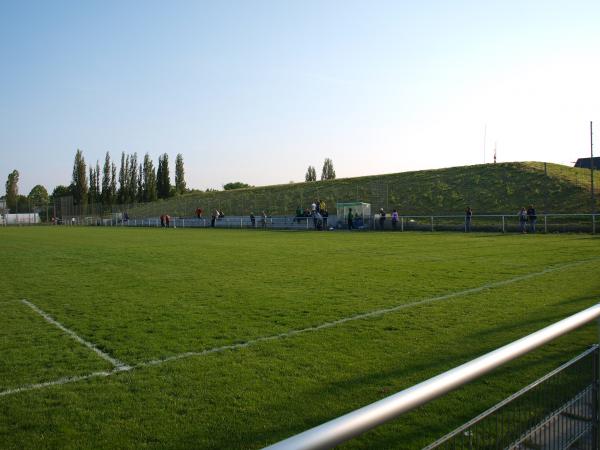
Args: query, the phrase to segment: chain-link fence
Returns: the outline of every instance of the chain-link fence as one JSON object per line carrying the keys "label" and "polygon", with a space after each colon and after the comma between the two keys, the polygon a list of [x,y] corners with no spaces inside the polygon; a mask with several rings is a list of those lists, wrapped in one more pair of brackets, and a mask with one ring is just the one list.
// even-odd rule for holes
{"label": "chain-link fence", "polygon": [[597,344],[577,357],[506,399],[442,438],[422,450],[447,449],[465,450],[474,449],[511,449],[516,450],[535,449],[564,450],[568,449],[593,450],[598,448],[598,346]]}

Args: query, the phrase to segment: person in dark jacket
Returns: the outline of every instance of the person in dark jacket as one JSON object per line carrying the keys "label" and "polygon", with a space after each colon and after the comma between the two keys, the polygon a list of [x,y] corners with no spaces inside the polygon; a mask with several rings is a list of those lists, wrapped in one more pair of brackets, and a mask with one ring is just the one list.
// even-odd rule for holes
{"label": "person in dark jacket", "polygon": [[472,210],[470,206],[469,205],[466,209],[465,214],[465,232],[469,232],[471,231],[471,227],[472,215],[473,214]]}
{"label": "person in dark jacket", "polygon": [[382,230],[383,231],[385,227],[386,214],[383,208],[380,208],[379,224],[380,230]]}
{"label": "person in dark jacket", "polygon": [[529,229],[530,233],[535,233],[536,231],[536,226],[537,218],[536,211],[533,205],[529,205],[529,207],[527,210],[527,214],[529,225]]}
{"label": "person in dark jacket", "polygon": [[519,212],[518,214],[519,220],[519,228],[521,233],[526,233],[527,216],[527,212],[525,208],[526,207],[522,207]]}

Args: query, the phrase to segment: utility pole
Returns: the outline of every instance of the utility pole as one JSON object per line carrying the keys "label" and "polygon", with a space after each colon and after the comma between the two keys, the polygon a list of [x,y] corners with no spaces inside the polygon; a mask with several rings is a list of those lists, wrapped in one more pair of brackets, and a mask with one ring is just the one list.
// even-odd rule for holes
{"label": "utility pole", "polygon": [[485,165],[486,159],[486,147],[487,129],[487,124],[485,124],[484,129],[484,137],[483,154],[483,162]]}
{"label": "utility pole", "polygon": [[595,214],[596,210],[595,205],[594,178],[594,167],[593,144],[593,123],[594,122],[590,121],[590,146],[591,156],[590,160],[591,188],[592,214]]}

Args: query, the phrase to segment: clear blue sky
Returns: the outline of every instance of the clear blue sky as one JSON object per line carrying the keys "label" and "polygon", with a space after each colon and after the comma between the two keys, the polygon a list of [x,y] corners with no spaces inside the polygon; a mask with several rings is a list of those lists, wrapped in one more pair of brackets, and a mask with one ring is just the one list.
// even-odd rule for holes
{"label": "clear blue sky", "polygon": [[[338,177],[342,177],[480,163],[484,161],[484,130],[487,124],[486,161],[490,162],[496,145],[499,161],[535,160],[565,163],[589,155],[589,121],[594,119],[600,131],[600,1],[346,1],[98,1],[4,1],[0,5],[0,175],[3,184],[13,168],[21,172],[20,193],[25,194],[38,182],[51,190],[58,184],[69,184],[75,149],[82,149],[87,162],[102,161],[107,150],[118,161],[121,151],[151,154],[156,164],[159,153],[170,154],[172,177],[176,153],[183,153],[188,186],[203,189],[238,180],[256,185],[302,181],[309,163],[320,171],[324,158],[332,157]],[[600,132],[596,152],[600,156]]]}

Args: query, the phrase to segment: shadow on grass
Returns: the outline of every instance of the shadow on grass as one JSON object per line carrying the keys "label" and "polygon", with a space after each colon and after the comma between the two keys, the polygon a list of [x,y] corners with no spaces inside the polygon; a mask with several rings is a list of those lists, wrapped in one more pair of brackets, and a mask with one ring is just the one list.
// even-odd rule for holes
{"label": "shadow on grass", "polygon": [[[471,383],[475,388],[466,392],[459,389],[447,398],[437,400],[381,427],[371,431],[343,446],[343,448],[417,448],[414,444],[426,445],[483,411],[501,399],[538,378],[541,364],[550,365],[553,369],[577,353],[572,354],[557,354],[548,359],[542,355],[510,363]],[[268,408],[273,417],[288,417],[297,405],[309,403],[332,404],[338,399],[347,399],[337,404],[342,406],[327,412],[318,412],[285,426],[274,426],[267,429],[243,430],[242,437],[243,442],[254,443],[250,447],[267,445],[328,421],[361,407],[391,395],[411,386],[397,381],[414,378],[415,374],[422,374],[423,378],[417,383],[455,367],[492,350],[479,344],[465,354],[459,349],[450,353],[442,353],[434,360],[413,362],[408,366],[370,373],[328,383],[315,391],[302,393],[288,403],[270,404]],[[504,335],[506,331],[522,328],[539,328],[564,318],[564,314],[551,313],[542,315],[536,313],[535,318],[492,328],[463,337],[476,342],[490,342],[490,339],[477,339],[482,336]],[[352,400],[352,392],[360,392],[362,398],[366,398],[365,391],[371,391],[369,400],[359,404]],[[559,304],[575,304],[594,299],[590,296],[569,299]],[[225,435],[216,447],[229,444]],[[519,373],[519,380],[515,381],[515,373]]]}

